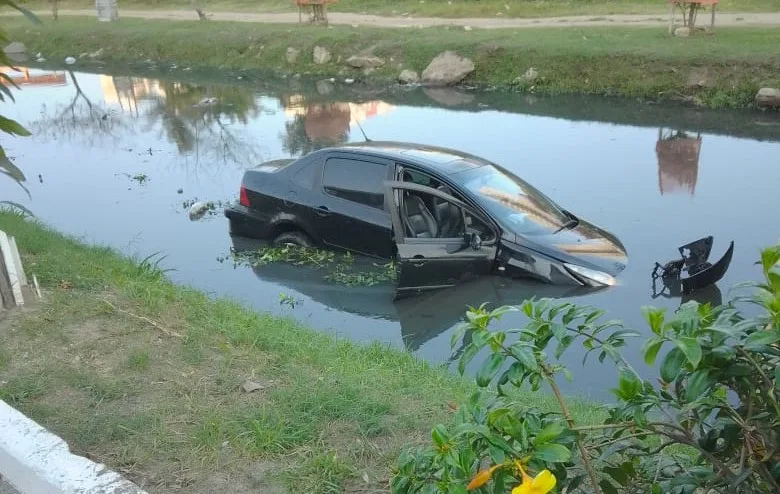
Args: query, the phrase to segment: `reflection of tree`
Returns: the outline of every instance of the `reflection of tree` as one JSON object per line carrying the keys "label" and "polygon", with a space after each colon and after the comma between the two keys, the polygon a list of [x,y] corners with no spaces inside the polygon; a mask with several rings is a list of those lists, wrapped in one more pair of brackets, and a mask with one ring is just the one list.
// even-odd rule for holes
{"label": "reflection of tree", "polygon": [[169,82],[160,82],[161,92],[153,98],[155,105],[145,114],[150,123],[160,122],[163,130],[168,139],[176,144],[178,151],[183,154],[195,152],[197,158],[214,158],[226,162],[241,164],[253,163],[259,152],[251,137],[243,136],[233,129],[233,124],[247,124],[249,120],[257,116],[260,110],[255,97],[251,92],[234,87],[224,86],[207,87]]}
{"label": "reflection of tree", "polygon": [[349,105],[345,103],[331,103],[327,104],[312,104],[306,107],[306,114],[296,114],[293,119],[285,123],[285,134],[281,136],[283,149],[291,155],[304,155],[317,149],[346,142],[349,136],[351,114]]}
{"label": "reflection of tree", "polygon": [[109,110],[98,103],[94,103],[83,91],[75,74],[69,70],[69,75],[75,90],[72,100],[67,104],[57,108],[50,114],[45,103],[41,114],[41,118],[30,125],[32,131],[36,138],[47,137],[53,139],[63,139],[73,142],[78,142],[87,146],[93,146],[101,139],[108,137],[115,141],[121,137],[114,130],[120,130],[125,134],[129,128]]}
{"label": "reflection of tree", "polygon": [[659,190],[661,194],[681,188],[687,189],[690,194],[694,195],[698,172],[698,165],[702,141],[700,133],[694,138],[684,132],[659,129],[658,140],[656,144],[656,151],[658,162],[658,172]]}

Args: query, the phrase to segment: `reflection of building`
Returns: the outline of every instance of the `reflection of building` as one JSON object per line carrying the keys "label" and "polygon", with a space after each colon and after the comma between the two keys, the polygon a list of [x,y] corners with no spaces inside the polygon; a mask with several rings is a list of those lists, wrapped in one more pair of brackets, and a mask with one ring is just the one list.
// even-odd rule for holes
{"label": "reflection of building", "polygon": [[368,118],[390,112],[395,107],[382,101],[371,101],[363,103],[334,102],[322,103],[307,103],[304,96],[298,94],[283,98],[282,102],[285,108],[285,115],[293,118],[298,117],[303,119],[306,136],[313,141],[324,141],[339,142],[346,139],[351,125],[364,121]]}
{"label": "reflection of building", "polygon": [[667,192],[673,192],[679,189],[686,189],[690,194],[694,195],[698,171],[698,165],[702,141],[700,133],[694,138],[681,131],[667,131],[659,128],[659,136],[656,145],[656,153],[658,161],[658,172],[659,190],[662,195]]}
{"label": "reflection of building", "polygon": [[9,76],[14,83],[20,86],[25,85],[48,86],[59,86],[67,84],[65,72],[54,72],[33,70],[32,72],[27,68],[19,68],[15,70],[8,67],[1,67],[0,72]]}
{"label": "reflection of building", "polygon": [[156,80],[143,78],[100,75],[100,82],[101,88],[103,95],[104,101],[109,104],[118,104],[123,109],[137,112],[137,101],[147,99],[165,99],[166,95],[165,91],[160,82]]}

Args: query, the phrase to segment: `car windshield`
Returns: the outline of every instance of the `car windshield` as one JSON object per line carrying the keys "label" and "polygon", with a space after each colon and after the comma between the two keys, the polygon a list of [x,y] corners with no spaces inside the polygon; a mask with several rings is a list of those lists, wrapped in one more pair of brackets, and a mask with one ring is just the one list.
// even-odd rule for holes
{"label": "car windshield", "polygon": [[553,233],[568,224],[571,218],[565,214],[561,208],[539,191],[517,177],[491,165],[484,166],[454,174],[464,186],[478,197],[491,215],[511,228],[516,234],[537,235]]}

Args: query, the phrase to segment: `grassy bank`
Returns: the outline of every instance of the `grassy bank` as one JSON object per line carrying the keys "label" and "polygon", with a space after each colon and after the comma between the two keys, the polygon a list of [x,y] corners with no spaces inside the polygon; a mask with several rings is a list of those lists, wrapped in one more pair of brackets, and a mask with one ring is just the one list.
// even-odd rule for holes
{"label": "grassy bank", "polygon": [[[759,86],[780,86],[780,56],[776,48],[780,43],[780,29],[719,29],[716,34],[683,39],[669,37],[661,28],[556,28],[508,30],[473,30],[438,28],[403,30],[341,27],[328,28],[233,23],[173,22],[124,19],[117,23],[98,23],[93,19],[70,18],[36,27],[20,19],[8,20],[11,37],[22,41],[34,52],[41,52],[49,60],[61,60],[66,56],[103,50],[102,58],[108,62],[125,63],[149,59],[191,67],[211,67],[221,70],[243,71],[246,75],[261,69],[326,76],[361,77],[360,73],[337,62],[368,48],[390,61],[370,78],[392,80],[403,67],[421,71],[435,55],[448,48],[474,59],[476,70],[465,82],[476,84],[510,87],[514,79],[531,67],[538,69],[540,79],[533,85],[522,90],[544,94],[597,94],[649,99],[670,99],[690,101],[703,106],[739,108],[750,106]],[[326,46],[334,53],[333,62],[323,65],[313,65],[310,54],[315,45]],[[688,84],[691,70],[707,70],[705,87]],[[283,60],[288,45],[300,49],[302,54],[292,66]]]}
{"label": "grassy bank", "polygon": [[[416,360],[410,354],[376,345],[362,347],[312,331],[291,320],[255,313],[227,300],[211,300],[200,292],[172,285],[151,265],[134,263],[105,248],[86,246],[11,213],[0,212],[0,229],[16,236],[28,273],[36,273],[45,289],[45,301],[0,321],[0,397],[67,440],[74,451],[116,468],[153,492],[181,491],[197,493],[226,492],[378,492],[385,489],[391,466],[402,447],[428,439],[431,425],[449,415],[447,402],[461,400],[473,389],[464,381]],[[527,401],[552,410],[552,400],[546,394],[528,395]],[[575,403],[576,412],[584,422],[595,420],[594,409]],[[250,394],[240,387],[248,379],[263,388]]]}
{"label": "grassy bank", "polygon": [[[668,14],[667,3],[654,0],[480,0],[339,0],[336,4],[329,6],[329,11],[390,15],[408,14],[418,16],[447,17],[453,18],[462,17],[535,17],[577,15],[640,14]],[[293,0],[200,0],[198,4],[211,11],[291,12],[296,10]],[[736,12],[778,12],[780,5],[774,0],[721,0],[717,11]],[[119,8],[144,9],[192,9],[193,0],[123,0]],[[60,0],[60,8],[94,8],[94,2],[87,0]],[[29,0],[22,3],[35,8],[48,9],[49,0]]]}

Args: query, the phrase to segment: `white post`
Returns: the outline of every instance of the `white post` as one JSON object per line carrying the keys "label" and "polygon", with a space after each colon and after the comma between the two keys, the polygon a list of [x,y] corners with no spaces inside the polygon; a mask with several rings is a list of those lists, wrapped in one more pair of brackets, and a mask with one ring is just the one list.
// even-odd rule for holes
{"label": "white post", "polygon": [[98,20],[102,22],[109,22],[113,21],[118,20],[118,13],[117,4],[116,0],[95,0],[96,11]]}
{"label": "white post", "polygon": [[12,289],[12,293],[16,306],[20,306],[24,305],[21,280],[17,271],[12,252],[12,248],[6,233],[0,230],[0,248],[8,276],[8,280]]}

